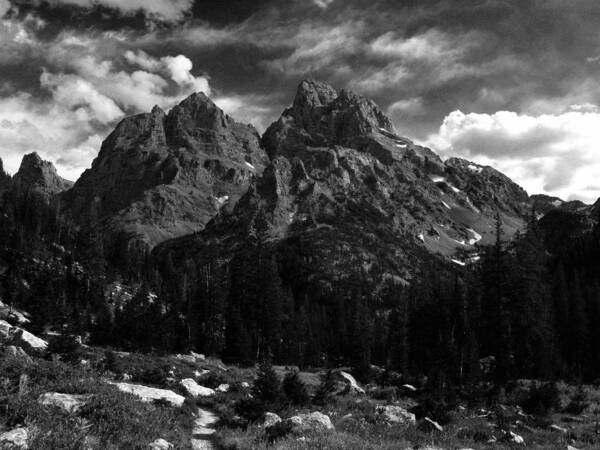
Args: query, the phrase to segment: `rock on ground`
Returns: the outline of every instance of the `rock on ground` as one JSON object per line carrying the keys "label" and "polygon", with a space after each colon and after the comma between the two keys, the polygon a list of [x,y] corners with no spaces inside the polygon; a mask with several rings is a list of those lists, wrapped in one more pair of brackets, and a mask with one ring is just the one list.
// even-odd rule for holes
{"label": "rock on ground", "polygon": [[276,439],[289,434],[302,435],[308,433],[321,432],[335,429],[328,415],[318,412],[296,415],[277,423],[265,429],[267,436],[271,439]]}
{"label": "rock on ground", "polygon": [[190,378],[181,380],[180,384],[184,387],[188,394],[194,397],[205,397],[215,395],[215,390],[200,385],[194,380]]}
{"label": "rock on ground", "polygon": [[340,370],[339,375],[346,383],[346,393],[353,394],[365,394],[364,389],[359,386],[355,378],[350,374]]}
{"label": "rock on ground", "polygon": [[416,416],[403,408],[399,406],[389,405],[381,405],[376,407],[376,413],[386,422],[390,424],[396,424],[404,426],[408,426],[416,424]]}
{"label": "rock on ground", "polygon": [[141,385],[119,382],[121,383],[111,383],[123,392],[133,394],[145,402],[150,402],[158,400],[163,400],[176,407],[181,407],[186,398],[172,391],[163,389],[153,388]]}
{"label": "rock on ground", "polygon": [[174,445],[164,439],[161,438],[156,440],[150,444],[149,443],[149,448],[153,450],[169,450],[174,449]]}
{"label": "rock on ground", "polygon": [[44,406],[56,407],[69,414],[74,413],[81,409],[90,398],[90,395],[78,395],[58,393],[44,393],[38,399],[38,403]]}
{"label": "rock on ground", "polygon": [[275,413],[267,412],[264,418],[263,427],[267,428],[276,424],[282,421],[281,417]]}
{"label": "rock on ground", "polygon": [[1,434],[0,435],[0,447],[3,448],[28,449],[29,432],[27,428],[18,428],[11,431]]}

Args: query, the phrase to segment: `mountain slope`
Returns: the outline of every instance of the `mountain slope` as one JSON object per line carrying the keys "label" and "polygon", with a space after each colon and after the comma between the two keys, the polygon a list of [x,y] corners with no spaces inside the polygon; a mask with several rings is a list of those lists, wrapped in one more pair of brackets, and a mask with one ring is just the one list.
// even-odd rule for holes
{"label": "mountain slope", "polygon": [[98,156],[65,197],[68,212],[79,225],[97,227],[109,234],[123,233],[151,247],[164,240],[198,231],[223,207],[231,207],[246,190],[254,175],[261,172],[268,159],[259,144],[259,135],[253,127],[235,122],[201,92],[191,96],[172,109],[168,114],[156,107],[149,114],[142,114],[124,119],[103,143]]}
{"label": "mountain slope", "polygon": [[23,157],[19,170],[14,176],[12,180],[13,188],[18,196],[24,196],[30,193],[35,193],[49,200],[53,196],[69,189],[73,184],[72,182],[64,179],[58,175],[56,169],[52,163],[48,161],[42,160],[38,154],[34,152]]}

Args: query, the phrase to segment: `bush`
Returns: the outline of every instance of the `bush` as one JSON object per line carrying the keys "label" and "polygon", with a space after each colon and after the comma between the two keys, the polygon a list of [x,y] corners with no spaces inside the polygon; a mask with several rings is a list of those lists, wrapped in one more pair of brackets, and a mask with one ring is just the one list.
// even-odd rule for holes
{"label": "bush", "polygon": [[246,399],[242,399],[236,402],[234,406],[234,409],[237,414],[249,422],[255,422],[262,419],[267,411],[266,405],[261,400],[254,398],[248,398]]}
{"label": "bush", "polygon": [[253,395],[264,403],[269,404],[275,404],[279,402],[282,396],[281,383],[278,376],[269,362],[266,361],[261,363],[258,369],[257,376],[252,389]]}
{"label": "bush", "polygon": [[526,399],[522,403],[521,405],[524,411],[530,414],[542,416],[548,415],[559,407],[560,403],[560,393],[555,383],[546,383],[541,385],[532,387]]}
{"label": "bush", "polygon": [[136,382],[158,386],[163,386],[167,384],[171,369],[169,365],[158,366],[152,367],[145,369],[139,373],[133,375],[133,380]]}
{"label": "bush", "polygon": [[283,382],[283,391],[285,395],[291,404],[300,406],[309,403],[310,398],[305,385],[300,379],[297,371],[286,373]]}
{"label": "bush", "polygon": [[104,353],[104,357],[103,361],[105,370],[112,372],[119,377],[123,372],[123,367],[116,354],[113,350],[108,350]]}
{"label": "bush", "polygon": [[64,361],[71,362],[76,362],[80,360],[82,353],[82,347],[77,337],[70,335],[57,335],[59,336],[54,336],[49,340],[47,350],[48,354],[58,354]]}
{"label": "bush", "polygon": [[578,415],[582,414],[589,405],[586,395],[583,389],[579,388],[577,392],[573,398],[572,398],[567,406],[564,411],[569,414]]}
{"label": "bush", "polygon": [[316,392],[313,400],[316,404],[324,406],[328,402],[331,400],[332,395],[335,391],[336,383],[334,378],[334,374],[332,370],[328,370],[326,374],[322,378],[321,383]]}

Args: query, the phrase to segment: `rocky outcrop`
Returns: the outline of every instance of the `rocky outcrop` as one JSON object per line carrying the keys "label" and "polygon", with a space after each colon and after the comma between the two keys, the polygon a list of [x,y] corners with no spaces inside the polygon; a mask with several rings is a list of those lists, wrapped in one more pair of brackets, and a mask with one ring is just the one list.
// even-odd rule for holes
{"label": "rocky outcrop", "polygon": [[0,435],[0,448],[19,449],[29,449],[29,430],[26,428],[18,428],[11,431],[1,434]]}
{"label": "rocky outcrop", "polygon": [[416,416],[403,408],[399,406],[391,405],[381,405],[376,407],[376,413],[379,419],[388,424],[392,425],[396,425],[406,427],[416,424]]}
{"label": "rocky outcrop", "polygon": [[332,379],[336,385],[334,395],[365,395],[365,390],[361,387],[359,385],[355,378],[350,374],[346,372],[342,371],[336,371],[332,373]]}
{"label": "rocky outcrop", "polygon": [[14,326],[4,320],[0,320],[0,342],[11,342],[32,350],[38,351],[42,351],[46,349],[48,345],[46,341],[19,327]]}
{"label": "rocky outcrop", "polygon": [[131,394],[137,397],[143,402],[164,401],[175,407],[181,407],[186,398],[172,391],[168,390],[121,382],[122,383],[111,383],[121,391]]}
{"label": "rocky outcrop", "polygon": [[9,190],[11,186],[11,178],[9,174],[8,174],[4,171],[3,162],[1,158],[0,159],[0,206],[1,204],[1,194],[4,192]]}
{"label": "rocky outcrop", "polygon": [[267,435],[271,440],[279,438],[289,434],[299,435],[301,436],[310,433],[326,432],[335,429],[328,415],[318,412],[311,412],[313,413],[300,414],[278,422],[265,429]]}
{"label": "rocky outcrop", "polygon": [[19,170],[14,176],[12,182],[13,188],[18,197],[24,197],[30,195],[37,195],[49,201],[54,195],[67,190],[74,184],[72,182],[64,179],[58,175],[56,169],[52,163],[48,161],[42,160],[38,154],[34,152],[23,157]]}
{"label": "rocky outcrop", "polygon": [[75,413],[81,409],[91,397],[88,395],[79,395],[59,393],[44,393],[38,399],[38,403],[43,406],[54,407],[59,409],[69,414]]}
{"label": "rocky outcrop", "polygon": [[215,395],[215,390],[199,385],[195,380],[191,379],[183,379],[180,383],[184,388],[189,395],[195,398],[198,397],[206,397]]}
{"label": "rocky outcrop", "polygon": [[174,449],[174,445],[164,439],[161,438],[156,440],[149,444],[149,449],[154,450],[170,450]]}
{"label": "rocky outcrop", "polygon": [[172,109],[168,114],[156,106],[150,113],[138,115],[124,119],[103,143],[98,156],[65,197],[68,211],[76,222],[83,226],[95,226],[113,235],[120,233],[145,243],[150,247],[165,240],[198,231],[222,209],[230,209],[245,191],[255,175],[260,174],[267,162],[266,154],[260,147],[258,134],[253,127],[235,122],[201,92],[191,96]]}

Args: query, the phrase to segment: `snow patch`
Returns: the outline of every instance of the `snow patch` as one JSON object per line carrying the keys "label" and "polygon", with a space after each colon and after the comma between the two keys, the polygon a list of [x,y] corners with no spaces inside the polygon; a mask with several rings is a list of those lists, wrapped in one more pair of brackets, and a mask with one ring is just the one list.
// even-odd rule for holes
{"label": "snow patch", "polygon": [[449,187],[456,193],[462,192],[461,191],[461,190],[450,184],[449,183]]}
{"label": "snow patch", "polygon": [[563,201],[559,199],[552,201],[552,205],[556,207],[560,207],[563,203]]}
{"label": "snow patch", "polygon": [[421,232],[418,236],[419,239],[423,242],[425,242],[424,234],[422,233]]}
{"label": "snow patch", "polygon": [[482,167],[477,166],[473,164],[469,164],[468,167],[469,170],[477,173],[481,173],[483,169]]}
{"label": "snow patch", "polygon": [[466,266],[466,263],[462,261],[455,259],[451,259],[452,262],[458,265],[462,266]]}
{"label": "snow patch", "polygon": [[451,208],[446,202],[442,200],[443,201],[441,201],[444,206],[445,207],[450,210]]}
{"label": "snow patch", "polygon": [[229,199],[229,196],[226,195],[221,197],[216,198],[217,202],[219,205],[220,206],[224,205]]}
{"label": "snow patch", "polygon": [[481,235],[474,230],[470,228],[466,229],[473,235],[473,239],[469,239],[469,245],[474,245],[481,241],[482,237]]}
{"label": "snow patch", "polygon": [[446,178],[439,176],[431,176],[430,179],[435,183],[444,182],[444,183],[446,182]]}
{"label": "snow patch", "polygon": [[405,149],[407,148],[407,144],[398,144],[397,142],[396,146],[400,148]]}
{"label": "snow patch", "polygon": [[245,164],[250,168],[254,170],[255,168],[255,166],[250,163],[246,161]]}

